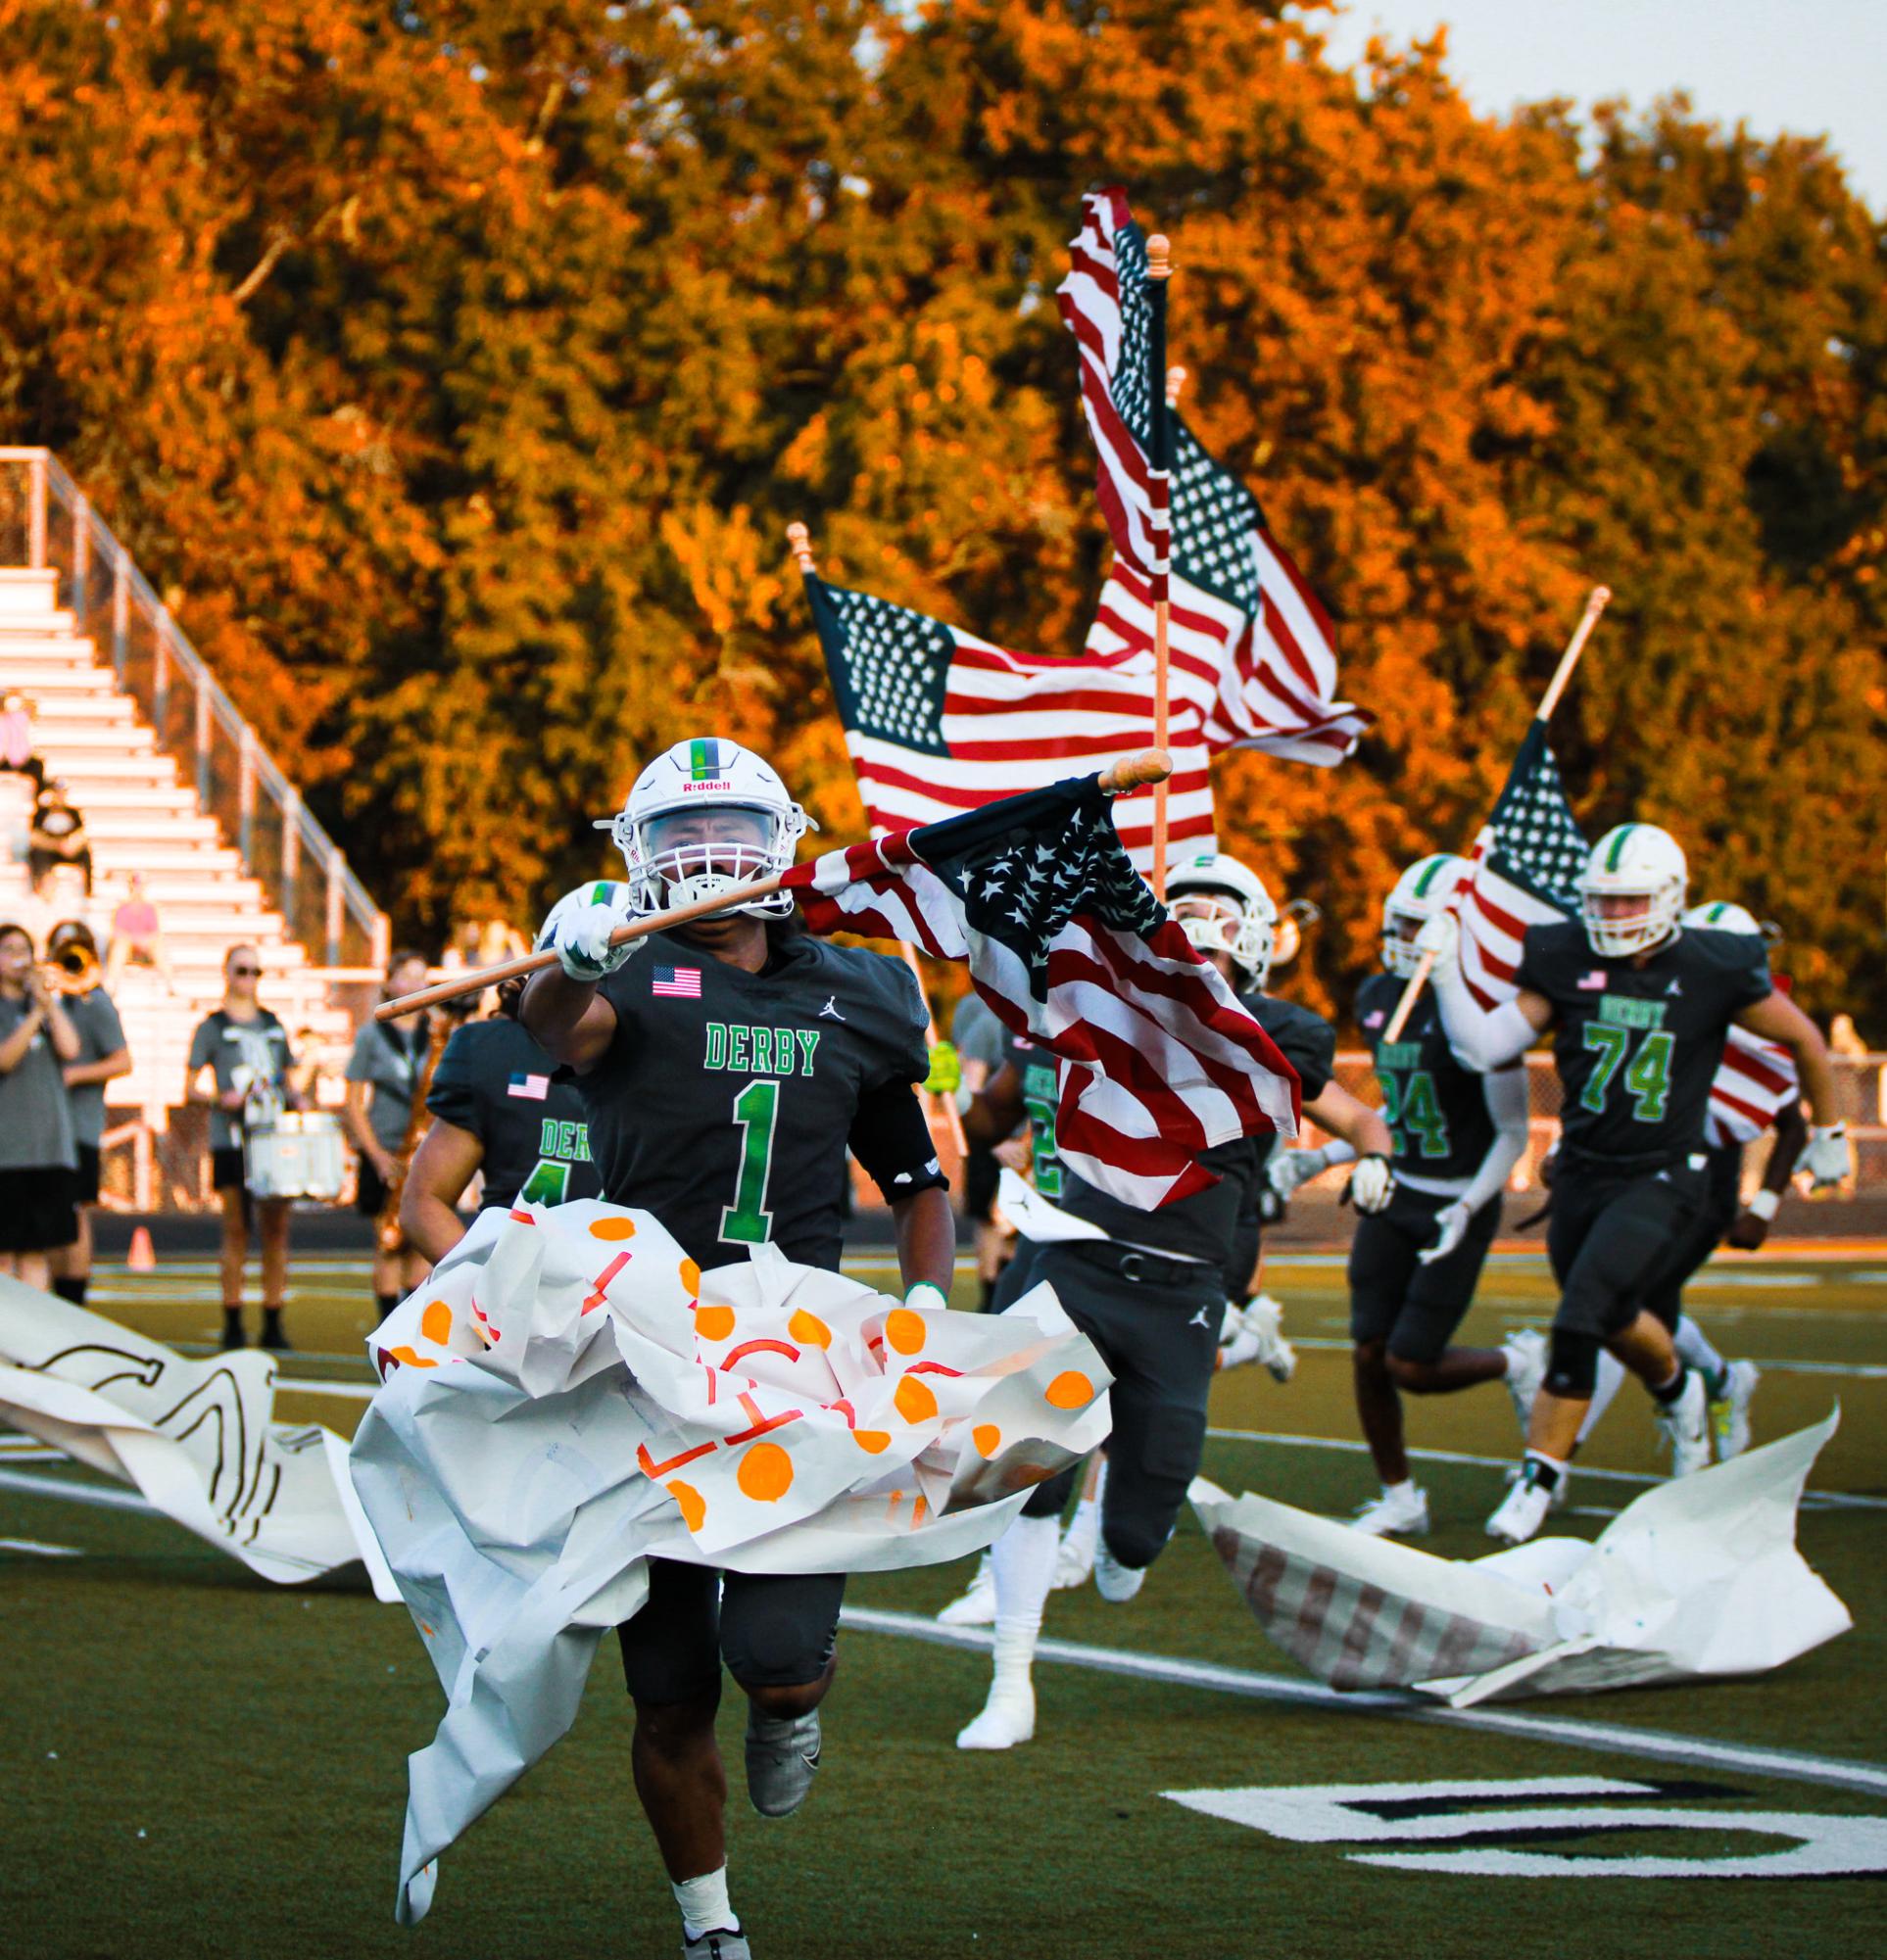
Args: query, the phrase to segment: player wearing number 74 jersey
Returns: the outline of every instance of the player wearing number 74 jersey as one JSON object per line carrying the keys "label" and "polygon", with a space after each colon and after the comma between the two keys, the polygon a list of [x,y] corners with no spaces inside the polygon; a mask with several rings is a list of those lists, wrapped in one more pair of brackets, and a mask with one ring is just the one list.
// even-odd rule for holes
{"label": "player wearing number 74 jersey", "polygon": [[1704,1129],[1711,1089],[1732,1023],[1791,1050],[1816,1123],[1801,1164],[1817,1183],[1837,1181],[1848,1169],[1848,1144],[1836,1112],[1834,1079],[1823,1040],[1806,1015],[1772,984],[1761,939],[1682,925],[1687,868],[1676,841],[1655,826],[1625,824],[1599,839],[1578,882],[1582,919],[1526,929],[1514,998],[1484,1013],[1470,992],[1457,960],[1455,916],[1438,912],[1423,929],[1416,946],[1434,955],[1433,979],[1448,1037],[1471,1068],[1501,1068],[1551,1028],[1564,1094],[1563,1130],[1547,1251],[1560,1290],[1545,1379],[1531,1406],[1523,1474],[1487,1525],[1491,1535],[1518,1544],[1537,1532],[1568,1463],[1593,1391],[1601,1348],[1607,1348],[1647,1385],[1672,1451],[1674,1475],[1703,1467],[1709,1457],[1705,1383],[1678,1361],[1669,1319],[1638,1305],[1669,1294],[1665,1282],[1708,1198]]}
{"label": "player wearing number 74 jersey", "polygon": [[[793,929],[791,896],[778,893],[612,949],[606,941],[627,911],[595,905],[562,920],[552,938],[561,966],[533,978],[522,1019],[551,1054],[573,1069],[588,1114],[589,1143],[606,1201],[650,1210],[702,1267],[736,1262],[764,1242],[800,1264],[837,1269],[848,1147],[890,1200],[903,1280],[922,1305],[942,1308],[954,1267],[954,1219],[914,1086],[927,1076],[926,1013],[911,972],[897,960],[809,937]],[[656,1558],[647,1606],[618,1630],[635,1712],[634,1777],[683,1913],[685,1951],[705,1960],[748,1960],[726,1894],[724,1790],[714,1731],[723,1658],[750,1700],[747,1756],[749,1793],[762,1815],[785,1816],[803,1800],[821,1750],[817,1707],[831,1682],[844,1576],[723,1573]],[[680,742],[643,770],[610,830],[627,862],[627,910],[646,916],[785,871],[808,821],[769,765],[732,741],[710,739]]]}

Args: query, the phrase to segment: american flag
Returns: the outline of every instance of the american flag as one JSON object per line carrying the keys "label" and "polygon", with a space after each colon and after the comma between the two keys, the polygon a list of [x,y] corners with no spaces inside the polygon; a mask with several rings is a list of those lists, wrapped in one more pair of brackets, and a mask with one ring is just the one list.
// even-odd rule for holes
{"label": "american flag", "polygon": [[[1085,199],[1083,230],[1072,246],[1072,268],[1059,293],[1063,320],[1080,340],[1082,400],[1100,454],[1099,493],[1118,553],[1086,645],[1093,656],[1152,651],[1156,528],[1170,525],[1169,649],[1172,698],[1190,707],[1211,752],[1236,745],[1326,767],[1349,754],[1374,716],[1334,697],[1337,681],[1333,628],[1327,611],[1270,528],[1252,492],[1209,454],[1164,400],[1165,375],[1154,359],[1153,281],[1147,278],[1144,240],[1117,188]],[[1152,465],[1155,408],[1162,410],[1172,457],[1171,479]]]}
{"label": "american flag", "polygon": [[1787,1048],[1734,1026],[1729,1028],[1723,1059],[1712,1084],[1705,1124],[1706,1141],[1714,1148],[1733,1142],[1746,1144],[1775,1123],[1782,1110],[1801,1099],[1801,1089],[1794,1057]]}
{"label": "american flag", "polygon": [[652,996],[658,998],[683,998],[698,999],[702,997],[702,975],[700,969],[691,967],[658,966],[653,969],[652,977]]}
{"label": "american flag", "polygon": [[1070,780],[915,833],[826,854],[786,874],[812,931],[902,939],[939,958],[967,961],[973,985],[1006,1027],[1061,1059],[1056,1136],[1059,1153],[1081,1175],[1125,1202],[1149,1211],[1217,1182],[1194,1160],[1213,1145],[1272,1130],[1293,1136],[1298,1123],[1297,1075],[1213,968],[1200,958],[1127,858],[1095,776]]}
{"label": "american flag", "polygon": [[[1153,659],[1150,650],[1085,659],[1045,659],[1016,654],[884,598],[828,584],[808,571],[805,583],[867,815],[875,832],[899,832],[958,815],[1012,793],[1054,784],[1074,768],[1109,761],[1149,746],[1153,738]],[[1176,769],[1169,787],[1169,852],[1189,855],[1215,847],[1210,762],[1193,714],[1183,706],[1171,719],[1168,743]],[[1116,803],[1117,828],[1135,865],[1145,871],[1151,863],[1151,797],[1143,791]]]}
{"label": "american flag", "polygon": [[1561,921],[1578,914],[1577,881],[1589,848],[1567,802],[1556,762],[1547,743],[1544,723],[1532,721],[1488,824],[1482,830],[1472,852],[1473,875],[1461,897],[1461,967],[1471,994],[1484,1011],[1517,995],[1516,974],[1526,927]]}
{"label": "american flag", "polygon": [[1062,320],[1080,346],[1080,399],[1099,456],[1097,495],[1118,553],[1134,569],[1156,580],[1166,573],[1170,552],[1169,483],[1158,459],[1158,420],[1164,416],[1164,333],[1150,293],[1144,234],[1132,218],[1125,192],[1116,187],[1084,198],[1082,228],[1070,245],[1070,270],[1056,293]]}

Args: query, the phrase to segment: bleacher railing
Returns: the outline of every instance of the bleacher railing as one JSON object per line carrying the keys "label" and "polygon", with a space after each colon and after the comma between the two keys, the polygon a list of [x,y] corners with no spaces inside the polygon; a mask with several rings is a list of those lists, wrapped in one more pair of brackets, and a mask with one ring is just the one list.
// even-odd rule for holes
{"label": "bleacher railing", "polygon": [[328,967],[383,966],[388,953],[389,924],[285,773],[265,748],[119,541],[51,451],[39,448],[0,448],[0,563],[57,571],[59,603],[75,615],[81,630],[110,654],[119,683],[136,701],[163,750],[176,759],[203,812],[215,818],[296,938]]}

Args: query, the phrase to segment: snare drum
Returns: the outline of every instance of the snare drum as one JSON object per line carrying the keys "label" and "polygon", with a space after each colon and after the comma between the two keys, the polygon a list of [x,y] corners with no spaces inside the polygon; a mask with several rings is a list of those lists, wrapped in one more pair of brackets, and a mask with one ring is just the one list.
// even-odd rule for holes
{"label": "snare drum", "polygon": [[332,1114],[284,1112],[271,1124],[249,1131],[246,1137],[246,1185],[253,1196],[260,1199],[305,1198],[330,1202],[340,1199],[346,1167],[340,1121]]}

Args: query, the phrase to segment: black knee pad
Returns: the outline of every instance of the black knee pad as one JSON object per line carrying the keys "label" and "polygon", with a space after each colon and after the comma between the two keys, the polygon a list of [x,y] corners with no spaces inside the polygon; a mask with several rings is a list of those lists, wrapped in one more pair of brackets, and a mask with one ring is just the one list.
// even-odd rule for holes
{"label": "black knee pad", "polygon": [[844,1588],[844,1575],[731,1575],[722,1598],[720,1644],[730,1671],[743,1688],[802,1686],[819,1679],[831,1662]]}
{"label": "black knee pad", "polygon": [[1552,1330],[1548,1365],[1543,1384],[1547,1392],[1569,1400],[1590,1400],[1595,1390],[1601,1341],[1597,1336],[1583,1331],[1557,1327]]}

